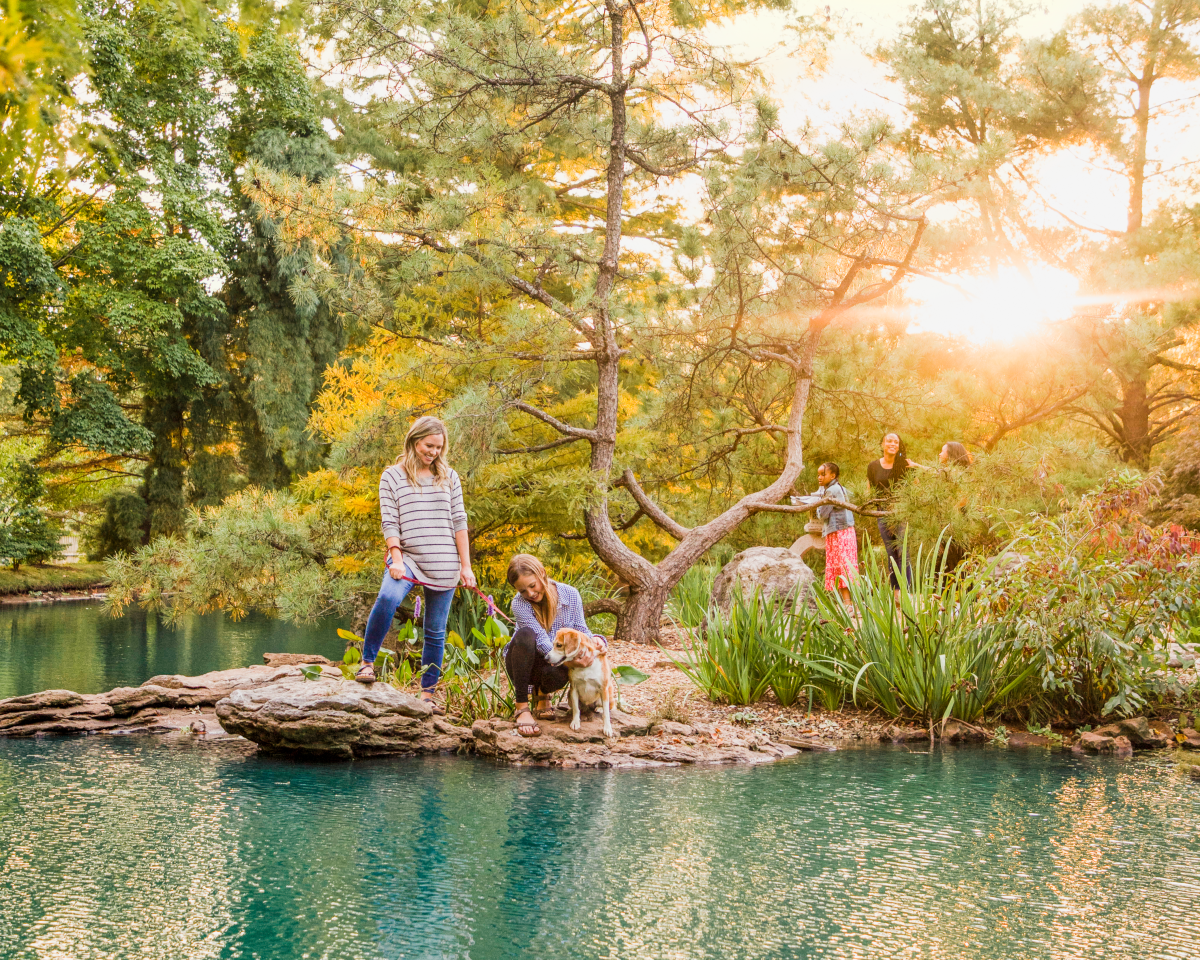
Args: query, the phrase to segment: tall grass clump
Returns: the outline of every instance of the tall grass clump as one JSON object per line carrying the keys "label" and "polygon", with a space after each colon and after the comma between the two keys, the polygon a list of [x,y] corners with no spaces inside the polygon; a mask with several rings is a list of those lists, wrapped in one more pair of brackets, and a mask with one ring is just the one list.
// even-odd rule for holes
{"label": "tall grass clump", "polygon": [[934,550],[919,549],[912,559],[912,585],[902,578],[899,593],[893,593],[885,567],[870,551],[864,573],[850,588],[853,611],[844,606],[836,594],[817,589],[816,596],[824,630],[837,636],[838,658],[851,682],[851,695],[858,703],[869,702],[893,717],[908,716],[922,721],[939,722],[951,717],[970,722],[1027,684],[1037,671],[1038,663],[1029,661],[1011,641],[1015,628],[1009,619],[988,608],[980,591],[981,578],[947,575],[941,570],[945,545],[940,539]]}
{"label": "tall grass clump", "polygon": [[683,628],[698,628],[703,626],[706,621],[711,602],[714,582],[718,572],[717,568],[708,564],[697,564],[687,571],[671,592],[667,606],[667,615]]}
{"label": "tall grass clump", "polygon": [[825,636],[810,607],[797,597],[776,594],[764,597],[757,590],[751,597],[735,589],[728,613],[710,605],[704,616],[705,626],[684,635],[685,659],[677,665],[711,700],[743,706],[761,700],[770,689],[781,706],[791,706],[812,688],[825,704],[841,704],[841,685],[835,664],[828,656],[824,646]]}

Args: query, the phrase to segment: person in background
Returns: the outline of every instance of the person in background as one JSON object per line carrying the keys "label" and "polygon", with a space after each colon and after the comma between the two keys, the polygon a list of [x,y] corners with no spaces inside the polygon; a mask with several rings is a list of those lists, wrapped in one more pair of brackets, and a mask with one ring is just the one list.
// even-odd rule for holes
{"label": "person in background", "polygon": [[447,463],[448,443],[445,425],[437,418],[425,415],[414,422],[405,437],[403,453],[381,474],[379,492],[382,531],[387,547],[386,571],[365,631],[361,665],[354,678],[366,684],[375,682],[374,662],[397,609],[414,586],[413,579],[425,584],[424,643],[422,657],[421,698],[433,705],[434,713],[444,713],[444,708],[434,702],[434,693],[440,676],[448,616],[457,584],[476,585],[471,567],[465,510],[459,476]]}
{"label": "person in background", "polygon": [[964,445],[956,441],[947,441],[942,446],[938,458],[941,465],[954,465],[968,467],[973,463],[973,458]]}
{"label": "person in background", "polygon": [[[969,468],[973,462],[973,458],[964,445],[956,441],[948,441],[943,444],[938,457],[940,464],[945,467],[956,467]],[[945,545],[942,561],[943,572],[950,573],[962,562],[966,555],[966,550],[956,541],[952,539]],[[964,496],[963,501],[959,503],[958,508],[964,507],[966,501]]]}
{"label": "person in background", "polygon": [[[817,515],[823,522],[823,533],[825,544],[825,571],[824,586],[827,591],[837,591],[847,606],[851,604],[849,584],[858,578],[858,563],[857,540],[853,513],[849,510],[829,504],[817,508]],[[840,481],[840,468],[835,462],[825,462],[818,468],[819,496],[849,503],[850,496]]]}
{"label": "person in background", "polygon": [[[919,465],[908,459],[902,439],[895,431],[885,434],[881,442],[882,456],[868,465],[867,477],[874,502],[886,508],[893,506],[895,497],[893,489],[904,477],[908,469]],[[911,585],[912,572],[904,553],[905,525],[880,516],[876,522],[889,562],[889,579],[894,590],[900,590],[899,571],[903,570],[906,581]]]}

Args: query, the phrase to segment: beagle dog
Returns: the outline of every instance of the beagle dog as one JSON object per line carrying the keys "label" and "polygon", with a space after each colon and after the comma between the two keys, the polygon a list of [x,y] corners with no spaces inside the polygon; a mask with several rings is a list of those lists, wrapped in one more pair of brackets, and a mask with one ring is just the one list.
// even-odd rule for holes
{"label": "beagle dog", "polygon": [[580,702],[590,707],[602,706],[603,716],[603,733],[605,737],[613,737],[610,710],[615,701],[615,688],[607,656],[607,647],[603,642],[577,630],[565,628],[557,632],[548,660],[553,666],[576,660],[586,651],[595,655],[588,667],[569,666],[569,698],[572,714],[570,730],[580,731]]}

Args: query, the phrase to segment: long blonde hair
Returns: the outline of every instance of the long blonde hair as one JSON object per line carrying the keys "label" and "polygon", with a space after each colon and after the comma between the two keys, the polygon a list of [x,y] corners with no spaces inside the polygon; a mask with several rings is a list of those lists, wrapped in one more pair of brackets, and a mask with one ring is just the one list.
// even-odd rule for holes
{"label": "long blonde hair", "polygon": [[447,462],[449,445],[448,434],[444,423],[438,418],[431,416],[422,416],[413,423],[406,434],[403,451],[394,463],[401,465],[403,471],[414,488],[420,491],[419,474],[422,465],[415,451],[416,443],[427,436],[441,435],[444,440],[442,448],[430,466],[435,485],[445,490],[449,487],[450,469]]}
{"label": "long blonde hair", "polygon": [[515,588],[517,580],[524,576],[533,576],[543,590],[542,599],[536,603],[531,603],[536,617],[546,631],[550,631],[557,615],[558,603],[558,592],[553,582],[549,580],[543,565],[537,557],[527,554],[518,554],[513,556],[508,567],[506,578],[509,585]]}

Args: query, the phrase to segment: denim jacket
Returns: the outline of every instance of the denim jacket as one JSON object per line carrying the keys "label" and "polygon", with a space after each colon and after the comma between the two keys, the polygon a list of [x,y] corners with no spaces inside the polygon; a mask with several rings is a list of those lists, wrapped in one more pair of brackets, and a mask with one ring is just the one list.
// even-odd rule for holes
{"label": "denim jacket", "polygon": [[[823,521],[823,536],[845,529],[854,528],[854,517],[851,511],[830,505],[825,505],[817,508],[817,517]],[[850,501],[849,494],[837,480],[825,487],[818,488],[817,495],[836,499],[846,502]]]}

